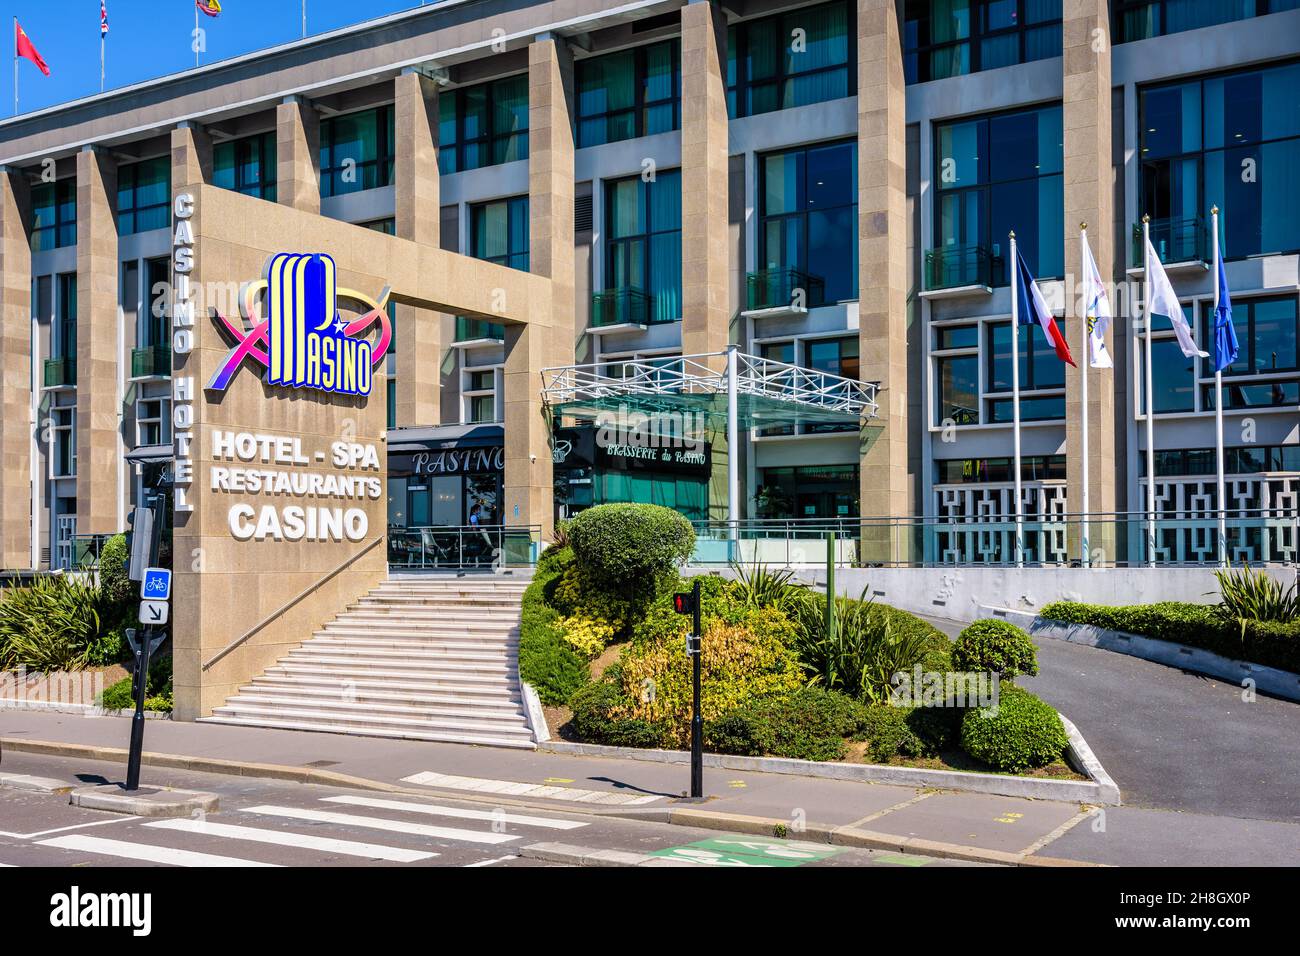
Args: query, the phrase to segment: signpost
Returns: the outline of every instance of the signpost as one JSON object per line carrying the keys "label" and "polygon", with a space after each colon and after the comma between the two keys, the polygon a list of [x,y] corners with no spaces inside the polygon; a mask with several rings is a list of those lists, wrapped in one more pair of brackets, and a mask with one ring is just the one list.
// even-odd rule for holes
{"label": "signpost", "polygon": [[155,630],[168,622],[172,570],[158,567],[160,519],[158,498],[154,498],[148,506],[135,508],[131,516],[131,536],[128,572],[131,580],[139,580],[141,599],[138,618],[144,629],[137,635],[136,629],[126,629],[125,633],[133,656],[133,673],[132,688],[135,707],[132,721],[125,790],[132,791],[138,790],[144,731],[144,710],[150,661],[153,654],[166,638],[165,631]]}
{"label": "signpost", "polygon": [[693,715],[691,727],[691,798],[703,798],[703,771],[702,767],[703,727],[701,708],[701,659],[702,655],[701,616],[701,580],[696,577],[691,592],[674,594],[674,609],[678,614],[692,614],[692,626],[687,638],[687,654],[691,657],[693,666]]}

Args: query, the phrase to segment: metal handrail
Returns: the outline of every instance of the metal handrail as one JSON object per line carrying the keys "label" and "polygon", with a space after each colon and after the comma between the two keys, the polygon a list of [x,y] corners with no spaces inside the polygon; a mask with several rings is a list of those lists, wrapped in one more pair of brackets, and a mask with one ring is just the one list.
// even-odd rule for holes
{"label": "metal handrail", "polygon": [[233,650],[298,603],[308,595],[315,592],[323,585],[372,550],[386,538],[377,537],[322,578],[314,582],[294,597],[219,651],[211,658],[202,664],[202,670],[206,671]]}

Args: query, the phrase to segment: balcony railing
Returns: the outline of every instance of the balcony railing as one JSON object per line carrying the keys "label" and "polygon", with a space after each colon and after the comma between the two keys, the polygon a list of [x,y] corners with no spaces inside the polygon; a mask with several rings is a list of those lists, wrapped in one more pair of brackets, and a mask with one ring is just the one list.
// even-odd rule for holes
{"label": "balcony railing", "polygon": [[776,268],[747,274],[747,310],[754,311],[781,308],[812,308],[824,304],[825,284],[823,278],[790,268]]}
{"label": "balcony railing", "polygon": [[44,360],[44,387],[49,388],[72,386],[76,384],[77,376],[76,358],[53,358]]}
{"label": "balcony railing", "polygon": [[602,327],[627,324],[642,325],[650,324],[656,321],[653,312],[654,297],[639,288],[618,288],[595,293],[592,298],[592,309],[591,326]]}
{"label": "balcony railing", "polygon": [[506,567],[527,567],[536,563],[540,541],[540,526],[465,525],[449,526],[389,527],[388,556],[390,569],[399,570],[478,569],[498,569]]}
{"label": "balcony railing", "polygon": [[[1154,219],[1149,222],[1149,233],[1153,249],[1163,264],[1197,262],[1208,262],[1209,246],[1208,230],[1204,219],[1198,217],[1180,218]],[[1132,259],[1133,269],[1142,268],[1144,264],[1143,245],[1143,229],[1140,223],[1133,226]]]}
{"label": "balcony railing", "polygon": [[160,377],[170,377],[172,369],[172,355],[170,345],[152,345],[133,349],[131,359],[131,378]]}
{"label": "balcony railing", "polygon": [[504,341],[504,325],[500,323],[493,323],[486,320],[463,316],[455,316],[455,342],[486,340]]}
{"label": "balcony railing", "polygon": [[993,287],[1002,283],[1005,269],[1002,257],[980,245],[944,247],[927,251],[925,255],[925,287],[927,291],[934,291],[972,286]]}

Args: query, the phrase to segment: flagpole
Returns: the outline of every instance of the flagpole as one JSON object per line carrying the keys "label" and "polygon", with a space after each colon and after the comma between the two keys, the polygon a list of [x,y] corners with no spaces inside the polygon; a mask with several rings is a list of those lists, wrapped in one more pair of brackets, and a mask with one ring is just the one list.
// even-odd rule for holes
{"label": "flagpole", "polygon": [[1009,234],[1012,278],[1011,289],[1011,326],[1013,397],[1014,501],[1015,527],[1015,561],[1018,568],[1024,566],[1020,416],[1019,345],[1019,310],[1018,306],[1019,262],[1015,234],[1013,230]]}
{"label": "flagpole", "polygon": [[101,93],[104,92],[105,84],[105,38],[101,29]]}
{"label": "flagpole", "polygon": [[[1080,367],[1081,395],[1082,518],[1081,533],[1082,567],[1090,567],[1089,521],[1090,511],[1090,474],[1088,396],[1088,379],[1089,357],[1091,345],[1088,323],[1088,313],[1091,303],[1084,300],[1081,311],[1082,342],[1084,362]],[[1081,263],[1082,268],[1087,242],[1086,238],[1087,222],[1080,222]],[[1090,292],[1091,278],[1089,274],[1087,288]]]}
{"label": "flagpole", "polygon": [[1155,566],[1156,530],[1155,525],[1155,458],[1154,454],[1152,342],[1153,324],[1150,306],[1150,283],[1149,260],[1150,253],[1149,232],[1150,214],[1143,214],[1143,228],[1144,288],[1146,320],[1144,349],[1146,414],[1147,490],[1146,498],[1147,510],[1147,563],[1150,568]]}
{"label": "flagpole", "polygon": [[[1227,529],[1226,524],[1225,457],[1222,385],[1222,370],[1217,368],[1218,364],[1216,347],[1215,396],[1216,426],[1216,450],[1219,553],[1221,566],[1227,566],[1228,560]],[[1220,304],[1219,261],[1220,254],[1218,220],[1219,210],[1217,205],[1211,208],[1213,233],[1214,289],[1214,306],[1215,326],[1217,329],[1218,309]]]}
{"label": "flagpole", "polygon": [[17,48],[18,24],[16,16],[14,16],[14,34],[13,32],[14,43],[14,116],[17,116],[19,111],[19,68]]}
{"label": "flagpole", "polygon": [[194,34],[192,38],[192,44],[194,47],[196,69],[200,65],[199,54],[199,49],[200,45],[199,38],[199,10],[196,2],[194,9]]}

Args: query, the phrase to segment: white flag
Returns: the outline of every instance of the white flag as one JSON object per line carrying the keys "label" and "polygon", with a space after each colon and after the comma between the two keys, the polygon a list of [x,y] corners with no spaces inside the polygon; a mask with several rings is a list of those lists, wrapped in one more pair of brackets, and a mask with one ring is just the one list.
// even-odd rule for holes
{"label": "white flag", "polygon": [[1165,315],[1170,319],[1180,347],[1185,357],[1208,357],[1208,353],[1198,349],[1176,293],[1148,237],[1146,241],[1146,258],[1148,267],[1146,312],[1149,330],[1152,315]]}
{"label": "white flag", "polygon": [[1102,369],[1113,367],[1113,363],[1105,344],[1105,334],[1112,321],[1112,312],[1106,291],[1085,235],[1082,241],[1083,302],[1089,333],[1091,367]]}

